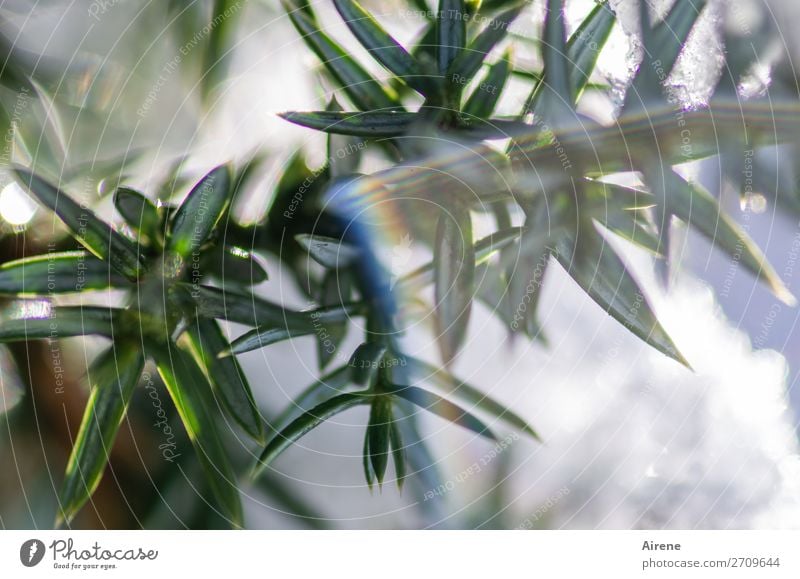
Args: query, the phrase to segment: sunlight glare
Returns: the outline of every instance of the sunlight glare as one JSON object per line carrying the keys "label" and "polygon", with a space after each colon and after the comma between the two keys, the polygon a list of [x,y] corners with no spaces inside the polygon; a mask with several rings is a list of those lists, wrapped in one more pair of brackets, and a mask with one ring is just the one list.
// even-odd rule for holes
{"label": "sunlight glare", "polygon": [[14,226],[23,226],[29,223],[35,214],[37,207],[35,203],[16,182],[11,182],[3,188],[0,194],[0,216],[8,223]]}

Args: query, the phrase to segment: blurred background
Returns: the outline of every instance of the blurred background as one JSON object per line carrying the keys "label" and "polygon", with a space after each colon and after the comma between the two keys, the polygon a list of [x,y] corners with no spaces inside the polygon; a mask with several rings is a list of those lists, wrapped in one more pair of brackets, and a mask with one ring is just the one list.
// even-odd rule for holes
{"label": "blurred background", "polygon": [[[454,374],[484,389],[528,419],[546,441],[543,445],[498,429],[508,442],[501,450],[435,417],[423,421],[441,475],[438,485],[420,479],[400,492],[392,485],[369,491],[361,469],[361,442],[367,411],[353,409],[317,429],[277,460],[263,481],[242,486],[248,528],[800,528],[800,468],[796,416],[800,408],[800,334],[797,309],[782,304],[750,275],[693,233],[684,233],[673,249],[678,267],[669,291],[659,289],[649,256],[628,247],[626,255],[695,373],[660,355],[615,323],[557,267],[549,268],[539,314],[548,343],[510,340],[502,323],[487,309],[473,311],[467,345],[453,367]],[[324,109],[334,91],[317,76],[317,64],[276,2],[269,0],[150,2],[127,0],[11,2],[0,4],[0,51],[5,64],[0,92],[5,138],[0,163],[0,262],[42,252],[64,233],[49,213],[30,201],[6,171],[12,161],[30,165],[118,224],[108,193],[122,182],[156,198],[173,175],[188,186],[214,164],[262,159],[233,213],[243,223],[257,223],[266,213],[278,179],[297,150],[303,149],[312,168],[324,163],[325,136],[279,119],[278,111]],[[49,343],[37,342],[0,347],[0,528],[50,528],[57,510],[56,494],[88,393],[81,377],[103,342],[87,337]],[[73,526],[89,528],[211,528],[224,525],[205,500],[199,468],[177,422],[172,430],[179,458],[170,462],[158,450],[166,436],[155,415],[160,406],[175,414],[165,392],[142,387],[124,424],[99,490]],[[800,48],[791,32],[800,21],[800,10],[792,0],[710,1],[669,83],[686,105],[702,104],[723,63],[720,36],[727,34],[763,55],[747,90],[759,95],[778,85],[798,88],[793,62]],[[722,180],[718,159],[680,167],[708,187],[759,244],[791,290],[800,248],[800,214],[772,202],[784,190],[796,195],[797,173],[788,152],[779,148],[758,152],[761,180],[746,206]],[[265,417],[275,416],[318,375],[316,343],[308,336],[242,355],[241,360]],[[610,121],[641,53],[635,1],[611,1],[619,21],[599,59],[598,79],[615,90],[586,94],[581,111],[602,122]],[[516,61],[537,70],[542,2],[534,2],[512,27]],[[424,22],[404,1],[363,1],[401,41],[413,40]],[[301,308],[308,300],[277,261],[265,264],[271,277],[257,288],[261,295]],[[381,250],[409,269],[430,255],[425,245],[403,231],[390,231]],[[313,2],[325,29],[357,55],[364,56],[328,0]],[[411,355],[437,362],[431,333],[417,327],[407,337]],[[530,86],[515,78],[500,103],[500,110],[518,111]],[[571,0],[566,11],[573,26],[592,8],[592,0]],[[210,41],[209,21],[223,11],[224,42]],[[116,299],[111,292],[71,297],[74,303]],[[672,1],[653,2],[654,13],[663,15]],[[253,451],[242,438],[237,452],[247,458]],[[353,334],[343,348],[350,352],[360,341]]]}

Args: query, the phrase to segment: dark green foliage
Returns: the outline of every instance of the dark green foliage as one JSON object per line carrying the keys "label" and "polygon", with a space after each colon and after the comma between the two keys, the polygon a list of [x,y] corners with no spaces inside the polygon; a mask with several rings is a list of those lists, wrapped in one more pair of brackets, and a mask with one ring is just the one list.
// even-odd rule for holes
{"label": "dark green foliage", "polygon": [[[431,489],[438,485],[434,459],[418,426],[418,415],[430,413],[491,441],[500,425],[540,438],[524,417],[449,372],[468,339],[470,313],[476,299],[490,307],[510,331],[545,341],[535,311],[548,268],[562,267],[603,310],[658,351],[688,366],[636,279],[609,239],[614,235],[642,247],[663,262],[668,258],[669,224],[673,216],[687,223],[769,286],[787,304],[795,300],[744,230],[722,211],[715,197],[673,171],[675,164],[750,147],[798,142],[797,103],[774,103],[768,119],[760,102],[729,103],[751,58],[737,57],[734,81],[723,81],[708,106],[676,114],[664,93],[664,80],[674,67],[705,3],[677,0],[661,22],[652,23],[646,8],[642,10],[646,55],[629,87],[617,123],[605,127],[579,114],[578,102],[587,88],[608,90],[592,81],[598,57],[616,22],[608,2],[598,2],[568,38],[562,0],[549,0],[538,14],[529,3],[498,0],[413,2],[426,16],[414,46],[404,46],[356,0],[331,0],[339,16],[375,63],[368,67],[330,36],[309,2],[281,0],[290,21],[318,62],[325,85],[343,99],[326,96],[327,110],[281,113],[285,121],[326,133],[328,160],[314,168],[300,150],[287,161],[270,193],[270,204],[258,224],[241,225],[233,217],[238,200],[244,203],[266,154],[257,152],[242,167],[214,167],[191,188],[177,169],[155,193],[181,202],[155,203],[133,188],[114,186],[114,207],[127,226],[118,229],[33,170],[15,168],[20,183],[45,207],[56,214],[77,244],[0,265],[0,295],[8,297],[0,311],[0,342],[97,335],[113,341],[88,371],[91,394],[61,490],[61,517],[69,523],[96,488],[147,359],[154,361],[192,445],[213,510],[235,528],[244,524],[239,495],[239,466],[229,451],[227,428],[233,428],[259,457],[253,472],[258,475],[305,434],[348,409],[369,405],[362,451],[366,484],[381,488],[393,463],[397,486],[418,475]],[[277,415],[260,408],[236,356],[283,341],[315,338],[320,369],[333,366]],[[423,289],[433,285],[432,313],[443,369],[404,354],[400,323]],[[408,272],[377,257],[375,242],[401,224],[405,238],[430,250],[431,260]],[[223,76],[235,30],[228,18],[203,44],[204,99]],[[309,301],[306,307],[290,307],[261,298],[251,286],[273,280],[284,269]],[[543,65],[525,68],[512,57],[518,37],[509,28],[536,20],[544,24],[537,45]],[[126,297],[116,305],[57,306],[55,295],[113,288]],[[34,89],[24,68],[12,59],[3,72],[2,85]],[[525,82],[525,104],[510,112],[502,96],[511,82]],[[602,176],[632,172],[642,175],[643,188],[606,183]],[[476,241],[472,225],[478,212],[492,217],[495,231]],[[229,341],[221,321],[244,325],[249,329]],[[352,352],[340,351],[356,326],[360,345]],[[682,129],[692,133],[692,151],[682,149]],[[232,5],[221,0],[212,3],[212,18]],[[505,151],[489,140],[509,140]],[[381,167],[368,176],[356,172]]]}

